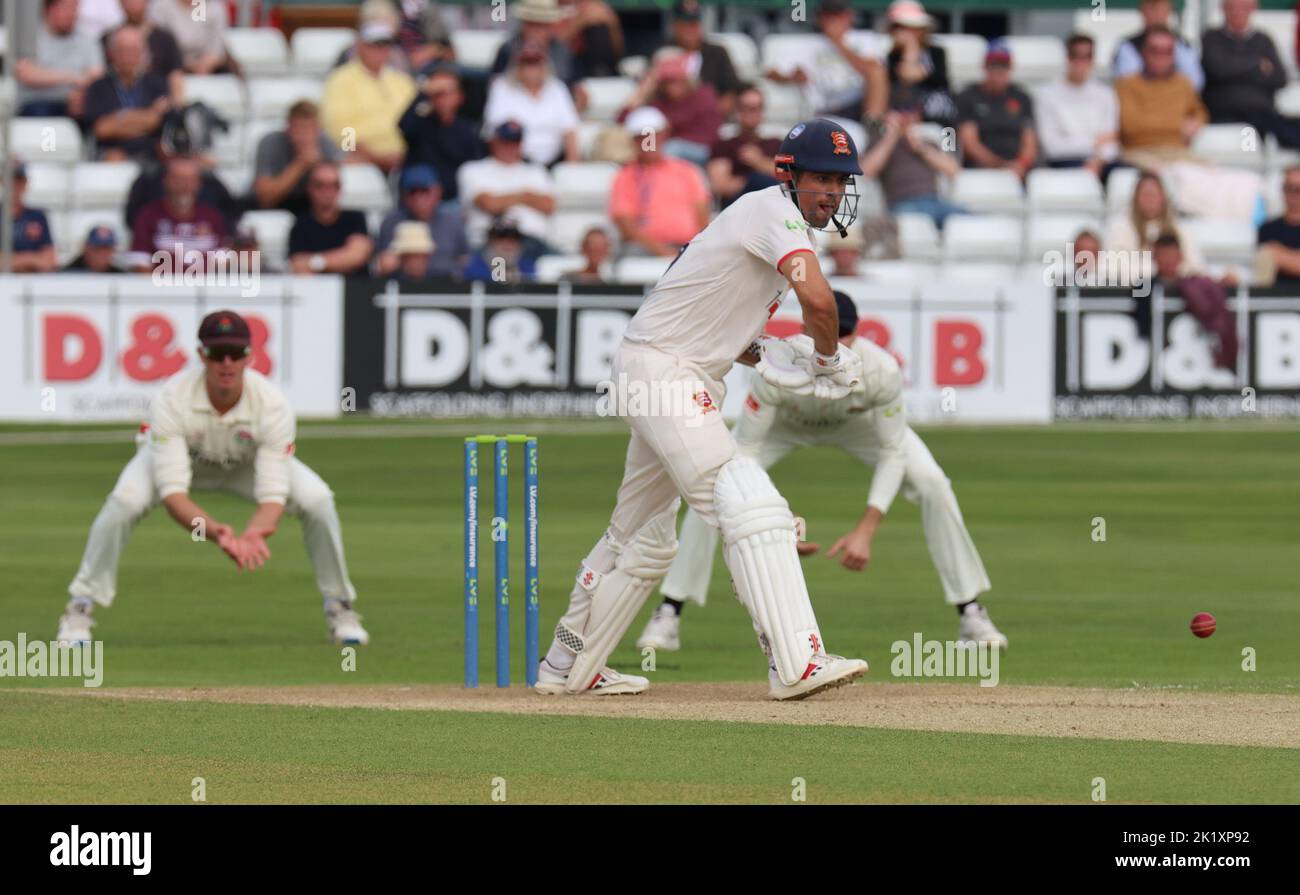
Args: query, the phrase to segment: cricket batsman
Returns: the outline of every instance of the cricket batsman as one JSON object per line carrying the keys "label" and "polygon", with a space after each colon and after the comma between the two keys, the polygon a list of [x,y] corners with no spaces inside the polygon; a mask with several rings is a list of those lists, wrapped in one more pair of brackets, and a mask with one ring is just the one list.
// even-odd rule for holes
{"label": "cricket batsman", "polygon": [[[322,596],[330,637],[337,643],[366,644],[370,638],[353,607],[355,591],[349,579],[332,491],[317,474],[294,456],[296,422],[285,395],[258,372],[248,369],[252,354],[249,324],[236,312],[225,310],[206,315],[199,328],[198,366],[185,369],[171,377],[152,401],[150,419],[137,453],[126,466],[91,527],[81,565],[69,587],[70,599],[59,622],[57,640],[67,643],[90,642],[94,607],[110,607],[115,599],[119,559],[134,526],[159,502],[188,535],[198,534],[221,549],[242,570],[258,570],[272,555],[267,543],[286,512],[301,517],[304,539]],[[225,491],[254,502],[255,508],[242,533],[206,512],[191,496],[197,491]]]}
{"label": "cricket batsman", "polygon": [[[723,378],[737,360],[754,367],[766,379],[803,393],[842,397],[861,384],[862,358],[838,343],[839,322],[833,293],[819,266],[810,229],[846,231],[856,217],[859,156],[850,136],[832,121],[818,118],[795,126],[781,144],[774,163],[782,183],[741,196],[687,244],[638,309],[611,361],[612,379],[682,395],[692,412],[625,413],[631,432],[623,479],[607,531],[582,562],[567,610],[540,665],[536,690],[544,694],[635,694],[648,688],[645,677],[620,674],[604,664],[677,554],[676,515],[682,498],[707,525],[719,528],[737,596],[750,615],[768,664],[771,699],[798,699],[851,681],[867,672],[867,662],[828,653],[808,593],[797,554],[794,516],[758,461],[739,450],[719,411],[724,395]],[[790,341],[761,338],[766,322],[791,287],[800,302],[808,336]],[[627,120],[630,128],[657,130],[659,114],[639,109]]]}
{"label": "cricket batsman", "polygon": [[[870,561],[874,537],[900,489],[909,500],[919,503],[927,545],[947,602],[958,610],[960,642],[987,642],[1005,649],[1008,640],[993,624],[977,597],[991,586],[979,555],[967,530],[951,484],[920,437],[907,424],[902,397],[902,376],[896,359],[867,339],[854,336],[858,311],[849,295],[836,291],[841,344],[862,358],[862,384],[845,397],[834,399],[803,396],[756,378],[734,432],[739,454],[752,458],[766,470],[794,449],[822,445],[837,446],[874,469],[864,513],[857,525],[835,543],[828,555],[839,556],[842,567],[861,572]],[[682,608],[688,599],[705,604],[717,540],[716,534],[695,512],[687,510],[680,537],[684,545],[666,575],[661,590],[664,598],[636,643],[638,649],[678,650]],[[800,544],[801,554],[816,553],[817,544]]]}

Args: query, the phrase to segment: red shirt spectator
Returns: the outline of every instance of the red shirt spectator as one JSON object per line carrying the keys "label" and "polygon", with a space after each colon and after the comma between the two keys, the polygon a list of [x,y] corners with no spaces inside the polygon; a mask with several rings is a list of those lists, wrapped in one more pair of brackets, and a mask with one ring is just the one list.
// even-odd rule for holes
{"label": "red shirt spectator", "polygon": [[723,117],[718,97],[713,87],[690,79],[685,55],[679,53],[661,58],[628,101],[620,117],[624,119],[635,109],[648,105],[661,111],[667,120],[673,136],[666,146],[667,154],[693,162],[703,167],[707,162],[723,121]]}
{"label": "red shirt spectator", "polygon": [[217,208],[198,202],[201,179],[199,164],[195,159],[180,157],[169,161],[164,181],[164,197],[144,206],[137,215],[133,230],[132,253],[134,270],[147,272],[159,265],[171,265],[171,270],[178,271],[196,267],[206,271],[210,253],[222,247],[227,235],[225,219]]}

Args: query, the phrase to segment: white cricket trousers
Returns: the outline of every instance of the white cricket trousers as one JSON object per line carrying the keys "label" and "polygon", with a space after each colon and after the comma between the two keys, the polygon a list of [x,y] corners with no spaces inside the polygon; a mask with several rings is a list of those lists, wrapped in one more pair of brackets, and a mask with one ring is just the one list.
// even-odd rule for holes
{"label": "white cricket trousers", "polygon": [[[971,600],[992,587],[978,552],[968,532],[950,482],[920,437],[910,427],[905,434],[905,472],[901,492],[909,501],[919,504],[928,550],[943,587],[946,602],[956,605]],[[826,432],[777,420],[757,442],[746,438],[744,417],[735,432],[739,452],[754,457],[765,470],[796,448],[823,445],[838,446],[868,466],[875,466],[881,446],[867,417],[846,422]],[[679,551],[663,581],[660,593],[675,600],[690,600],[705,604],[718,537],[718,530],[688,510],[679,535]],[[792,509],[797,515],[801,508],[792,504]]]}
{"label": "white cricket trousers", "polygon": [[[143,444],[122,472],[114,488],[92,524],[81,565],[69,588],[70,596],[88,598],[107,608],[115,599],[119,560],[134,526],[161,502],[152,475],[152,460],[148,446]],[[301,517],[303,536],[321,595],[328,599],[355,600],[355,592],[347,571],[339,521],[332,492],[320,476],[296,458],[291,458],[290,487],[285,514]],[[225,469],[195,462],[191,491],[223,491],[254,501],[252,463]]]}

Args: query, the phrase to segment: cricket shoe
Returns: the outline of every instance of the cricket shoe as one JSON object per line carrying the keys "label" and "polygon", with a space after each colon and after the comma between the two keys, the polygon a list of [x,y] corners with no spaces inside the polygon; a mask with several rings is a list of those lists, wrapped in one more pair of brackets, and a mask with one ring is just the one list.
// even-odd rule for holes
{"label": "cricket shoe", "polygon": [[996,645],[1000,649],[1005,650],[1008,645],[1008,638],[999,631],[991,621],[985,608],[977,602],[973,602],[965,607],[960,617],[958,643],[987,643]]}
{"label": "cricket shoe", "polygon": [[[586,688],[575,695],[585,694],[607,696],[640,694],[649,687],[649,679],[634,675],[624,675],[608,667],[603,667]],[[568,675],[557,670],[544,658],[539,665],[538,679],[534,688],[536,692],[545,695],[563,695],[567,693],[566,686]]]}
{"label": "cricket shoe", "polygon": [[827,690],[848,684],[868,672],[868,665],[866,661],[821,653],[812,656],[800,680],[790,685],[783,684],[773,668],[769,668],[770,698],[782,701],[799,700]]}
{"label": "cricket shoe", "polygon": [[80,645],[92,642],[91,628],[96,624],[89,611],[85,611],[70,605],[60,617],[56,639],[60,644],[75,645]]}
{"label": "cricket shoe", "polygon": [[326,619],[332,641],[337,644],[364,645],[369,643],[369,634],[361,624],[361,616],[352,609],[349,601],[330,600],[325,613]]}
{"label": "cricket shoe", "polygon": [[680,627],[680,617],[672,605],[661,604],[653,614],[635,645],[638,650],[651,649],[667,651],[676,651],[680,649],[679,631]]}

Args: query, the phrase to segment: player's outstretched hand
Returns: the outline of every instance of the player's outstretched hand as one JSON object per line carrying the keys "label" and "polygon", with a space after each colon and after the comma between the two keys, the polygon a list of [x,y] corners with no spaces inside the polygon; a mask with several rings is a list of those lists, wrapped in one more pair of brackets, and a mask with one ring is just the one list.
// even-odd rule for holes
{"label": "player's outstretched hand", "polygon": [[272,556],[265,539],[273,534],[274,530],[259,529],[246,531],[240,539],[242,547],[242,555],[241,568],[249,570],[260,568]]}
{"label": "player's outstretched hand", "polygon": [[238,565],[243,569],[243,545],[231,526],[223,524],[216,524],[210,531],[212,538],[221,550],[227,555]]}
{"label": "player's outstretched hand", "polygon": [[830,559],[842,553],[840,563],[845,568],[854,571],[862,571],[870,561],[871,544],[869,538],[856,530],[838,539],[827,555]]}

